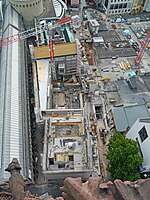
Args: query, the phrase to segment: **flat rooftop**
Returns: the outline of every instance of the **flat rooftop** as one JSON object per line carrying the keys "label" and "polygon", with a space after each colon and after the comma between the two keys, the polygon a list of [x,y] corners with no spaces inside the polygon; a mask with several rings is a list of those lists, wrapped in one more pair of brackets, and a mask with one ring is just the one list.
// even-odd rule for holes
{"label": "flat rooftop", "polygon": [[[110,30],[108,31],[102,31],[98,33],[99,38],[100,37],[103,37],[105,44],[110,44],[109,47],[106,48],[104,45],[96,45],[96,52],[98,59],[108,58],[115,57],[126,57],[135,56],[137,55],[135,51],[132,47],[130,47],[129,43],[121,32],[121,31]],[[115,47],[117,44],[121,46],[118,47]]]}
{"label": "flat rooftop", "polygon": [[138,78],[134,81],[136,81],[136,86],[138,88],[134,90],[130,89],[130,88],[126,80],[119,80],[116,82],[118,89],[119,94],[123,104],[127,104],[134,103],[142,104],[148,102],[150,102],[150,96],[149,91],[147,87],[144,83],[141,78],[137,77]]}
{"label": "flat rooftop", "polygon": [[[55,44],[54,55],[56,57],[71,55],[76,55],[77,53],[77,49],[76,42],[73,42],[71,43]],[[49,52],[49,47],[47,46],[40,46],[38,47],[34,47],[35,59],[43,59],[48,58],[50,57]]]}
{"label": "flat rooftop", "polygon": [[94,28],[96,25],[96,27],[100,25],[99,24],[97,20],[93,19],[94,20],[89,20],[89,21]]}

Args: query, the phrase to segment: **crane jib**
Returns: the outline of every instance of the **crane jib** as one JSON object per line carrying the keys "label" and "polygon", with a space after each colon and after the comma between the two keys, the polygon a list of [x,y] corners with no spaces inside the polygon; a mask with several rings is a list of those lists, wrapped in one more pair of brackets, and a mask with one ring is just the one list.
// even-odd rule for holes
{"label": "crane jib", "polygon": [[54,29],[61,25],[66,24],[72,21],[74,23],[78,21],[79,21],[80,17],[77,15],[75,15],[75,16],[63,18],[58,20],[57,21],[55,24],[48,24],[37,26],[34,28],[32,28],[28,30],[21,32],[20,32],[17,34],[4,38],[3,37],[0,41],[0,47],[2,47],[17,41],[26,39],[30,37],[35,36],[40,33],[44,32],[45,30],[50,31],[53,29]]}
{"label": "crane jib", "polygon": [[6,38],[1,39],[0,42],[0,47],[5,46],[14,42],[20,40],[20,38],[19,34],[15,34],[15,35],[10,36]]}

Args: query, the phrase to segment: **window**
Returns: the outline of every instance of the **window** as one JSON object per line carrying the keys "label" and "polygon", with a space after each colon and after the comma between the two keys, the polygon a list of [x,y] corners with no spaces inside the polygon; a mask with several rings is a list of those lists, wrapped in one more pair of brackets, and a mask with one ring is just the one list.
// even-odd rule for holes
{"label": "window", "polygon": [[110,10],[112,10],[114,6],[114,4],[110,5]]}
{"label": "window", "polygon": [[127,3],[124,3],[123,6],[123,8],[127,8]]}
{"label": "window", "polygon": [[122,2],[120,5],[119,3],[119,5],[120,10],[123,6]]}
{"label": "window", "polygon": [[58,164],[58,168],[65,168],[65,164]]}
{"label": "window", "polygon": [[74,161],[74,159],[73,155],[69,155],[69,161]]}
{"label": "window", "polygon": [[49,158],[49,165],[54,165],[54,158]]}
{"label": "window", "polygon": [[115,9],[118,9],[118,4],[116,4],[115,7]]}
{"label": "window", "polygon": [[141,130],[140,129],[139,134],[141,141],[142,143],[147,137],[148,139],[148,136],[145,126],[143,126]]}
{"label": "window", "polygon": [[137,143],[141,157],[143,158],[143,155],[140,145],[138,138],[136,138]]}

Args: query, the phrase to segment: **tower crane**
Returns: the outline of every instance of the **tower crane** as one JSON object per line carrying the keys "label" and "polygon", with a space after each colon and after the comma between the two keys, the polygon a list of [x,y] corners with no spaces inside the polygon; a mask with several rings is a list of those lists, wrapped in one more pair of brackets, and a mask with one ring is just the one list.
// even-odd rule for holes
{"label": "tower crane", "polygon": [[148,45],[150,41],[150,29],[149,29],[145,38],[143,42],[142,41],[142,45],[138,54],[135,60],[135,64],[138,65],[139,65],[145,52],[146,48]]}
{"label": "tower crane", "polygon": [[50,30],[48,31],[55,29],[55,28],[60,26],[61,25],[66,24],[72,21],[72,22],[76,23],[75,22],[79,21],[79,19],[80,19],[78,15],[75,15],[75,16],[63,18],[58,20],[57,21],[55,24],[51,25],[49,25],[49,23],[35,27],[36,28],[32,28],[22,32],[20,32],[17,34],[4,38],[3,37],[0,41],[0,48],[9,44],[13,43],[17,41],[26,39],[36,35],[37,34],[44,32],[46,30]]}
{"label": "tower crane", "polygon": [[3,37],[0,41],[0,48],[2,48],[2,47],[15,42],[18,41],[26,39],[36,35],[43,32],[47,30],[49,34],[49,43],[50,59],[50,64],[52,68],[53,78],[54,80],[58,79],[56,77],[56,73],[55,66],[53,62],[54,62],[54,43],[52,39],[51,33],[51,29],[52,30],[60,26],[71,22],[75,23],[79,21],[79,19],[80,19],[78,15],[75,15],[75,16],[63,18],[58,20],[57,21],[56,23],[51,25],[49,23],[37,26],[34,28],[26,30],[27,31],[20,32],[17,34],[4,38]]}

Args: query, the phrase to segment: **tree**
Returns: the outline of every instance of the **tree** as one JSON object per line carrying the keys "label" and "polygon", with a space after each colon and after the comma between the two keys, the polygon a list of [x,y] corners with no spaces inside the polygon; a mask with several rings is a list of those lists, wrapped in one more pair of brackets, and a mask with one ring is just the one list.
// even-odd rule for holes
{"label": "tree", "polygon": [[112,137],[111,137],[108,145],[108,149],[107,158],[109,162],[108,167],[109,172],[110,172],[113,179],[119,179],[123,181],[127,180],[132,181],[134,181],[140,178],[139,167],[142,163],[143,162],[143,158],[139,155],[139,151],[138,149],[137,142],[130,139],[124,137],[121,133],[116,131]]}

